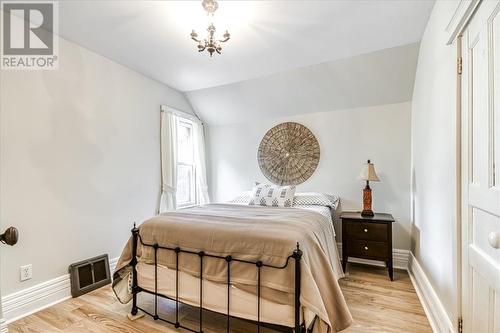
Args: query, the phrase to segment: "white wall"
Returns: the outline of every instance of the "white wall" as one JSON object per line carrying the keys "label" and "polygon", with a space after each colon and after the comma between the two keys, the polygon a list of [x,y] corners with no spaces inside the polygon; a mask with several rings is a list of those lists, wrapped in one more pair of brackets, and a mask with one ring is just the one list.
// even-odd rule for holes
{"label": "white wall", "polygon": [[445,28],[458,3],[452,1],[437,1],[434,8],[421,43],[412,106],[412,173],[413,179],[412,188],[413,198],[412,251],[419,262],[452,321],[457,317],[456,272],[456,181],[456,138],[456,112],[456,46],[446,46],[447,36]]}
{"label": "white wall", "polygon": [[[76,261],[107,252],[111,258],[118,256],[129,234],[133,221],[140,221],[154,214],[159,190],[159,104],[166,104],[191,113],[191,109],[183,94],[72,43],[60,40],[60,69],[53,71],[1,71],[1,159],[0,212],[1,230],[11,224],[19,228],[20,240],[17,246],[1,248],[2,264],[1,275],[2,293],[6,295],[67,273],[68,265]],[[33,280],[19,283],[19,265],[33,264]]]}
{"label": "white wall", "polygon": [[[298,191],[317,191],[341,195],[342,204],[340,210],[361,210],[363,182],[357,179],[364,162],[369,158],[373,160],[382,182],[372,184],[375,211],[393,213],[397,221],[394,227],[394,247],[409,250],[410,210],[410,114],[411,102],[402,103],[379,106],[300,115],[280,118],[255,118],[252,122],[230,125],[208,126],[207,138],[209,161],[209,184],[213,201],[227,201],[242,191],[251,189],[254,180],[266,181],[259,168],[257,161],[257,150],[261,139],[271,127],[285,121],[295,121],[307,126],[316,136],[320,144],[321,154],[319,165],[316,171],[310,179],[298,187]],[[339,224],[337,220],[335,228],[339,231]]]}

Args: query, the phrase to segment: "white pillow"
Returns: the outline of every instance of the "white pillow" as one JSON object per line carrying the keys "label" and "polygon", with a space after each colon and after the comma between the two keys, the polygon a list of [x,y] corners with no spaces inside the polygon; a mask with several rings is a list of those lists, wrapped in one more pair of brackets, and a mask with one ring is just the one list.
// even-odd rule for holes
{"label": "white pillow", "polygon": [[285,186],[281,186],[269,184],[261,184],[257,182],[253,189],[249,205],[271,206],[276,207],[292,207],[293,204],[293,200],[296,188],[295,185]]}
{"label": "white pillow", "polygon": [[320,206],[324,206],[329,207],[333,209],[336,209],[339,201],[339,197],[335,195],[331,195],[322,193],[312,192],[306,192],[302,193],[295,193],[293,205],[295,206],[299,205],[304,206],[311,205]]}
{"label": "white pillow", "polygon": [[241,194],[229,201],[229,203],[240,204],[244,204],[248,205],[251,199],[252,195],[252,191],[245,191],[241,193]]}

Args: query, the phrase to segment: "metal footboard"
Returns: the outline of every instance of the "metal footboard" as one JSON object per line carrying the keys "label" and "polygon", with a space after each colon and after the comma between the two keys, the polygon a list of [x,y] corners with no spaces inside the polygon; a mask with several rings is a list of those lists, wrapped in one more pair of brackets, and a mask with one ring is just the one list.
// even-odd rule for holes
{"label": "metal footboard", "polygon": [[[283,266],[275,266],[266,264],[261,261],[256,262],[234,258],[229,255],[224,257],[215,255],[208,254],[202,251],[197,252],[184,250],[179,247],[172,248],[156,244],[148,244],[143,242],[138,229],[135,224],[132,230],[132,259],[130,263],[133,271],[132,286],[133,300],[131,313],[134,317],[140,310],[150,316],[155,320],[159,320],[172,325],[176,328],[182,328],[195,333],[203,333],[203,270],[204,258],[208,257],[226,261],[227,267],[227,295],[226,332],[231,332],[231,318],[238,318],[231,315],[230,310],[231,262],[237,262],[255,266],[257,270],[257,321],[252,321],[245,319],[241,319],[247,322],[253,322],[257,327],[259,333],[262,326],[284,332],[289,332],[300,333],[305,332],[305,327],[300,317],[301,270],[300,268],[302,256],[302,252],[298,242],[296,248],[288,258]],[[284,326],[265,323],[261,322],[261,271],[263,267],[278,269],[283,269],[287,268],[290,261],[295,261],[294,286],[294,328]],[[199,315],[199,326],[197,330],[182,325],[179,319],[179,304],[183,304],[179,299],[179,253],[185,253],[199,256],[200,277],[199,278],[200,288]],[[176,271],[175,280],[175,298],[158,293],[158,249],[173,251],[175,254],[175,262]],[[140,288],[138,285],[137,276],[137,248],[139,243],[143,246],[154,248],[154,263],[155,269],[154,274],[155,288],[154,292]],[[158,298],[164,298],[175,302],[175,322],[166,319],[159,316],[158,311]],[[154,295],[154,313],[145,310],[137,305],[137,294],[143,292]],[[208,309],[204,311],[214,312]]]}

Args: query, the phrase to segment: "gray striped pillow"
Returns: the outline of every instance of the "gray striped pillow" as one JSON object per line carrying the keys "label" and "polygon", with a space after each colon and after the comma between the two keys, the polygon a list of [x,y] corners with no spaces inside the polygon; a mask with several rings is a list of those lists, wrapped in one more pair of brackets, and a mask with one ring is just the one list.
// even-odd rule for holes
{"label": "gray striped pillow", "polygon": [[296,206],[298,205],[303,206],[311,205],[320,206],[324,206],[329,207],[332,209],[336,209],[338,205],[339,201],[339,197],[335,195],[331,195],[322,193],[312,192],[305,192],[303,193],[296,193],[294,197],[294,201],[293,205]]}

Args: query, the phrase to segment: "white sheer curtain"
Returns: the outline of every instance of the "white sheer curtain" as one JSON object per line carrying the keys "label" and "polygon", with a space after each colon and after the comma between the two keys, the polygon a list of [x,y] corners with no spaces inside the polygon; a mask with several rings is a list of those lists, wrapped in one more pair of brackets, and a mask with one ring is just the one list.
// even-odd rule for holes
{"label": "white sheer curtain", "polygon": [[197,191],[196,196],[199,204],[204,204],[209,203],[209,198],[207,182],[206,173],[206,159],[205,150],[204,129],[203,124],[200,121],[194,122],[194,148],[196,171],[196,189]]}
{"label": "white sheer curtain", "polygon": [[175,210],[177,209],[176,198],[177,174],[177,125],[178,117],[174,113],[163,110],[161,112],[160,136],[161,154],[161,193],[158,208],[158,213]]}

